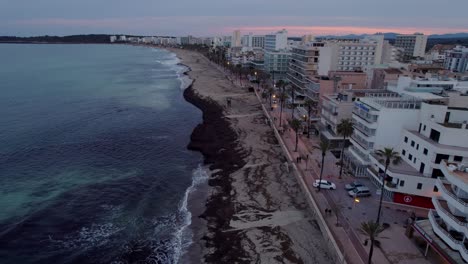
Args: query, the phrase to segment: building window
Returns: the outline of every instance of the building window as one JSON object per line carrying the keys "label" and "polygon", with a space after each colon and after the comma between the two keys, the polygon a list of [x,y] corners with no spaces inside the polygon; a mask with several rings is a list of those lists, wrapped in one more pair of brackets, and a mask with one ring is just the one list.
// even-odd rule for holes
{"label": "building window", "polygon": [[454,156],[454,161],[457,162],[462,162],[463,158],[462,156]]}
{"label": "building window", "polygon": [[440,164],[442,160],[447,160],[449,159],[449,155],[441,154],[437,154],[436,157],[435,162],[436,164]]}
{"label": "building window", "polygon": [[417,189],[420,190],[422,189],[422,183],[418,183],[417,185]]}
{"label": "building window", "polygon": [[406,144],[408,141],[408,137],[405,136],[404,141]]}
{"label": "building window", "polygon": [[411,155],[413,154],[410,154],[409,153],[408,158],[411,162],[413,156]]}
{"label": "building window", "polygon": [[416,150],[419,150],[419,144],[416,145]]}
{"label": "building window", "polygon": [[400,180],[400,184],[399,182],[400,187],[403,187],[405,182],[404,180]]}
{"label": "building window", "polygon": [[433,169],[432,176],[430,177],[434,178],[443,177],[444,175],[440,169]]}
{"label": "building window", "polygon": [[415,164],[417,160],[416,156],[413,160],[414,165]]}
{"label": "building window", "polygon": [[406,150],[403,149],[402,151],[402,155],[405,156],[406,154]]}
{"label": "building window", "polygon": [[434,186],[433,191],[434,192],[438,192],[438,190],[437,186]]}
{"label": "building window", "polygon": [[423,126],[423,131],[426,131],[426,125]]}
{"label": "building window", "polygon": [[412,139],[411,143],[411,147],[414,147],[415,145],[415,143]]}
{"label": "building window", "polygon": [[436,130],[432,129],[431,130],[430,135],[430,139],[436,142],[439,142],[440,136],[440,132]]}
{"label": "building window", "polygon": [[426,155],[428,154],[428,150],[425,148],[424,147],[423,154]]}

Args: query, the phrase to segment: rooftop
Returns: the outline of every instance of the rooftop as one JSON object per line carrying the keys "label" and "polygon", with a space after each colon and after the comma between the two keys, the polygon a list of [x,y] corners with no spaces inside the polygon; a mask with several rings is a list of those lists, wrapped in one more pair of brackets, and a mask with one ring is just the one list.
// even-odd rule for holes
{"label": "rooftop", "polygon": [[449,171],[458,178],[462,180],[466,183],[468,184],[468,164],[459,163],[453,162],[445,162],[448,171]]}
{"label": "rooftop", "polygon": [[439,148],[446,149],[462,151],[468,151],[468,148],[464,147],[455,146],[449,145],[441,144],[432,140],[429,138],[424,136],[416,131],[409,130],[407,131],[414,135],[421,139],[422,139],[430,144]]}
{"label": "rooftop", "polygon": [[414,223],[415,230],[420,233],[422,237],[438,250],[440,252],[444,255],[444,258],[450,258],[453,263],[464,263],[464,261],[460,255],[457,251],[453,250],[440,238],[434,233],[432,225],[429,220],[421,220]]}
{"label": "rooftop", "polygon": [[[395,165],[391,163],[388,168],[388,171],[395,173],[404,174],[410,176],[424,177],[424,175],[414,168],[408,163],[402,159],[401,158],[401,162],[397,165]],[[380,162],[379,160],[382,159],[374,153],[371,153],[371,156]]]}
{"label": "rooftop", "polygon": [[404,73],[400,70],[395,68],[387,68],[389,69],[384,69],[385,73],[392,74],[402,74]]}

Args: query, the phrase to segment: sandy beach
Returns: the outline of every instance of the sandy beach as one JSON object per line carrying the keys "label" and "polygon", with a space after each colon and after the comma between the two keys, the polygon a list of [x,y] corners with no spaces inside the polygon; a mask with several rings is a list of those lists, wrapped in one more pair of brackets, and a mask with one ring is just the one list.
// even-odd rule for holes
{"label": "sandy beach", "polygon": [[[226,75],[200,54],[186,50],[172,49],[186,66],[192,68],[188,74],[193,81],[193,85],[184,92],[185,99],[203,111],[203,122],[194,129],[188,149],[201,151],[212,173],[208,183],[208,197],[205,204],[205,210],[201,214],[192,216],[195,222],[204,224],[203,233],[199,235],[201,241],[195,241],[193,247],[199,254],[188,254],[191,263],[332,263],[325,241],[312,215],[298,184],[293,175],[289,173],[285,164],[286,160],[271,128],[267,123],[255,94],[232,84]],[[225,106],[228,97],[232,99],[231,107]],[[202,259],[192,259],[197,256]]]}

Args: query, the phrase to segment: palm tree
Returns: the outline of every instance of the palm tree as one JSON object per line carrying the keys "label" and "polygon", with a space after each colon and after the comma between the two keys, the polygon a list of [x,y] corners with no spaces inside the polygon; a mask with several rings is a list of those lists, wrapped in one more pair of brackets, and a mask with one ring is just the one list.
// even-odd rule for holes
{"label": "palm tree", "polygon": [[291,119],[295,118],[294,117],[294,111],[296,107],[295,104],[295,98],[294,91],[295,91],[293,87],[291,86],[289,89],[289,90],[291,94],[290,99],[291,97],[291,104],[292,112]]}
{"label": "palm tree", "polygon": [[379,224],[372,221],[367,221],[369,222],[362,222],[359,231],[364,235],[368,236],[370,241],[370,248],[368,260],[368,264],[371,264],[373,252],[374,243],[379,235],[380,233],[384,231],[384,228],[380,225]]}
{"label": "palm tree", "polygon": [[235,66],[237,71],[239,75],[239,81],[240,85],[242,85],[241,80],[242,69],[242,65],[240,64],[238,64]]}
{"label": "palm tree", "polygon": [[301,121],[297,119],[292,119],[291,123],[290,124],[291,128],[295,131],[296,138],[295,143],[295,150],[293,151],[297,152],[298,144],[298,133],[301,126]]}
{"label": "palm tree", "polygon": [[341,152],[340,163],[340,170],[339,177],[341,180],[342,176],[343,167],[344,150],[346,142],[346,138],[352,135],[354,130],[352,120],[350,119],[344,119],[338,124],[337,129],[338,134],[343,136],[342,148]]}
{"label": "palm tree", "polygon": [[282,122],[282,114],[284,103],[287,97],[287,95],[283,90],[282,93],[281,91],[279,95],[280,105],[280,122],[279,124],[281,128]]}
{"label": "palm tree", "polygon": [[383,198],[384,194],[384,188],[387,170],[390,164],[391,163],[395,165],[397,165],[401,162],[401,158],[398,152],[394,151],[394,149],[392,148],[385,148],[382,150],[378,150],[374,153],[379,157],[379,162],[385,164],[385,168],[384,173],[382,180],[381,193],[378,212],[376,223],[379,224],[380,220],[381,211]]}
{"label": "palm tree", "polygon": [[[324,140],[321,140],[320,144],[318,146],[314,146],[314,149],[320,150],[322,155],[321,169],[320,174],[319,182],[321,182],[323,173],[324,166],[324,162],[326,154],[329,148],[329,144],[328,141]],[[320,183],[318,186],[318,191],[320,191],[321,187]]]}
{"label": "palm tree", "polygon": [[310,99],[306,99],[305,104],[305,105],[307,108],[308,115],[307,130],[307,138],[310,138],[310,119],[311,113],[313,109],[316,105],[316,102]]}
{"label": "palm tree", "polygon": [[269,96],[270,110],[272,106],[272,97],[274,93],[274,89],[272,87],[268,87],[267,90],[267,92]]}

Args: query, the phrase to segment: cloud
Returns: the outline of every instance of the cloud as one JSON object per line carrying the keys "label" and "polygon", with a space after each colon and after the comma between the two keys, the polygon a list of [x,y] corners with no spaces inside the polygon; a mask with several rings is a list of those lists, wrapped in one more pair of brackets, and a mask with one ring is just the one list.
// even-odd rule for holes
{"label": "cloud", "polygon": [[150,35],[185,35],[190,34],[198,36],[229,34],[235,29],[239,29],[245,33],[251,32],[264,34],[286,28],[291,36],[307,34],[319,35],[336,34],[359,34],[381,32],[388,32],[407,33],[422,32],[426,34],[436,34],[454,32],[467,32],[466,27],[459,25],[464,23],[460,20],[451,20],[448,26],[435,19],[429,23],[402,19],[384,21],[375,17],[325,17],[283,16],[279,17],[265,16],[155,16],[147,17],[113,18],[85,19],[51,18],[14,20],[3,23],[4,30],[0,24],[0,34],[6,30],[21,32],[27,30],[45,34],[55,34],[64,35],[84,33],[116,33]]}

